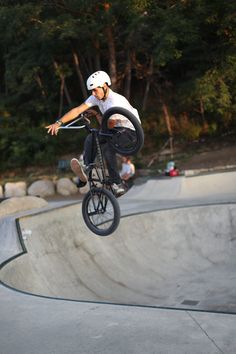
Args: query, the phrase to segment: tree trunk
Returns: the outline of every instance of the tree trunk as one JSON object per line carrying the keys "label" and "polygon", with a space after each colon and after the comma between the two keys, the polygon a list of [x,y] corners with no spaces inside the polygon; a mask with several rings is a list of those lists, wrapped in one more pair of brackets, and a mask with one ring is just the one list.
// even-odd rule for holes
{"label": "tree trunk", "polygon": [[59,119],[62,115],[63,105],[63,98],[64,94],[63,96],[65,82],[64,77],[62,79],[61,77],[60,93],[59,109],[58,115]]}
{"label": "tree trunk", "polygon": [[63,90],[65,94],[67,101],[70,106],[72,105],[72,101],[70,97],[70,96],[65,80],[65,75],[60,72],[58,63],[54,60],[54,66],[56,70],[56,72],[59,76],[61,81],[61,87],[63,87]]}
{"label": "tree trunk", "polygon": [[172,131],[171,122],[167,106],[162,99],[162,108],[164,115],[165,120],[169,135],[170,136],[172,136]]}
{"label": "tree trunk", "polygon": [[86,59],[86,62],[89,73],[89,75],[93,73],[94,69],[92,57],[93,56],[89,53],[86,57],[87,61]]}
{"label": "tree trunk", "polygon": [[43,85],[41,78],[39,74],[36,74],[35,77],[35,79],[41,91],[43,97],[46,98],[46,92]]}
{"label": "tree trunk", "polygon": [[205,124],[205,115],[204,104],[202,98],[200,100],[200,112],[202,119],[203,124]]}
{"label": "tree trunk", "polygon": [[74,51],[76,50],[72,50],[72,53],[75,66],[77,75],[78,75],[79,80],[81,89],[82,90],[83,98],[86,99],[87,97],[87,92],[84,81],[81,70],[80,69],[79,59],[78,54]]}
{"label": "tree trunk", "polygon": [[161,99],[162,103],[162,109],[163,111],[166,124],[169,135],[170,150],[171,154],[171,158],[173,158],[173,133],[171,125],[171,120],[169,115],[168,108],[163,99]]}
{"label": "tree trunk", "polygon": [[98,39],[96,39],[94,43],[95,51],[96,51],[95,54],[94,62],[95,64],[95,69],[96,71],[101,70],[100,55],[100,44]]}
{"label": "tree trunk", "polygon": [[143,101],[142,110],[145,111],[146,109],[147,101],[150,89],[151,81],[153,73],[153,57],[151,57],[150,62],[149,68],[147,74],[147,78],[145,91]]}
{"label": "tree trunk", "polygon": [[72,102],[67,86],[65,80],[65,79],[64,77],[64,82],[63,87],[66,98],[69,105],[70,106],[72,106]]}
{"label": "tree trunk", "polygon": [[131,59],[130,52],[128,51],[126,67],[125,74],[125,79],[124,96],[129,100],[130,98],[131,82]]}
{"label": "tree trunk", "polygon": [[106,28],[107,40],[109,52],[109,69],[112,85],[115,90],[117,87],[117,77],[116,60],[116,56],[115,43],[111,26],[109,26]]}
{"label": "tree trunk", "polygon": [[161,88],[156,84],[155,86],[154,84],[154,89],[157,93],[159,97],[160,101],[166,124],[169,136],[171,137],[173,136],[173,132],[172,129],[170,116],[169,114],[167,105],[164,100],[161,92]]}

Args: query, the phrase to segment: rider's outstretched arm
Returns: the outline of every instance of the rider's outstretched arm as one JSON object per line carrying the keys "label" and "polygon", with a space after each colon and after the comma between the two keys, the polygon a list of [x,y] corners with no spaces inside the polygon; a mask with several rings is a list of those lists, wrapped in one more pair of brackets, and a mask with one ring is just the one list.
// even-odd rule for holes
{"label": "rider's outstretched arm", "polygon": [[60,126],[69,122],[74,119],[89,108],[89,107],[87,104],[83,103],[77,107],[74,108],[68,112],[61,118],[54,123],[45,127],[45,128],[49,130],[47,132],[52,135],[57,135],[59,130]]}

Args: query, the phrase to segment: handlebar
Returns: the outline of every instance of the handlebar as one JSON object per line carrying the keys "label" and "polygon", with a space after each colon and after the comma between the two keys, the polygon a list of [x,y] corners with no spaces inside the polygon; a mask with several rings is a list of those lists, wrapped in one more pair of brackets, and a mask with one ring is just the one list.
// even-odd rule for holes
{"label": "handlebar", "polygon": [[[78,118],[69,123],[65,125],[60,127],[59,129],[82,129],[88,127],[89,127],[90,123],[91,123],[89,119],[83,114],[81,114]],[[77,123],[81,122],[82,124],[82,122],[85,124],[79,125],[74,126],[75,123],[79,122]]]}

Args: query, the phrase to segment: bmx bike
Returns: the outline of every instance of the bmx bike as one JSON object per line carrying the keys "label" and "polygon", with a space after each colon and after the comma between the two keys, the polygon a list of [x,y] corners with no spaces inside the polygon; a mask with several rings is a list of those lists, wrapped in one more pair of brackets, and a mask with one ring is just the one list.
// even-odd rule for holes
{"label": "bmx bike", "polygon": [[[92,143],[96,153],[96,160],[88,166],[86,171],[88,178],[89,190],[85,195],[82,202],[82,214],[86,225],[92,232],[100,236],[108,236],[116,230],[120,221],[120,207],[115,195],[115,192],[112,187],[112,183],[109,176],[103,154],[102,144],[107,143],[118,153],[122,155],[131,155],[135,154],[142,148],[144,141],[144,135],[143,130],[137,118],[132,113],[125,109],[120,107],[113,107],[106,111],[102,119],[101,129],[92,128],[90,120],[86,117],[86,113],[81,115],[70,123],[59,128],[62,129],[81,129],[85,128],[92,137]],[[110,129],[110,121],[116,118],[116,126]],[[129,127],[127,129],[127,122]],[[124,139],[124,132],[126,136]],[[124,126],[125,121],[126,125]]]}

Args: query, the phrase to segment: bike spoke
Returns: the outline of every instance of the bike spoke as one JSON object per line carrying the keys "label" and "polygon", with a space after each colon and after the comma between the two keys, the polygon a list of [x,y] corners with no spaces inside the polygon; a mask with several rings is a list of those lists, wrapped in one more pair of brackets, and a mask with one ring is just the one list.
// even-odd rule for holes
{"label": "bike spoke", "polygon": [[111,224],[113,221],[114,216],[114,212],[112,206],[113,205],[109,205],[109,202],[107,197],[103,195],[94,195],[91,199],[88,208],[88,215],[92,222],[94,226],[100,227],[107,228],[107,225]]}

